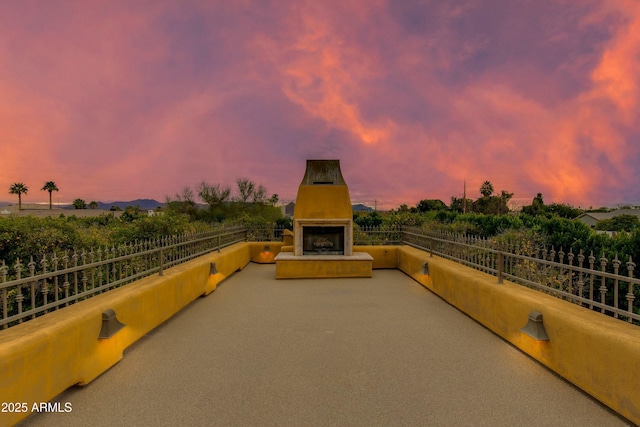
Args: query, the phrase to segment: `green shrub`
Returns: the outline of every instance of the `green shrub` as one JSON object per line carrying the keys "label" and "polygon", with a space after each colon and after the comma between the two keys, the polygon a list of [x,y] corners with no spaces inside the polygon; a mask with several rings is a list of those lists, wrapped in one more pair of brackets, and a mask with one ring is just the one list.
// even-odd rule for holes
{"label": "green shrub", "polygon": [[190,222],[186,216],[165,214],[151,217],[142,215],[124,220],[109,214],[95,217],[78,218],[74,216],[53,218],[40,218],[29,216],[20,216],[0,217],[0,259],[5,261],[6,265],[13,266],[19,258],[25,265],[33,256],[35,262],[39,262],[43,255],[48,256],[55,252],[59,254],[65,251],[86,250],[116,246],[139,240],[153,239],[164,236],[213,230],[213,226],[198,222]]}

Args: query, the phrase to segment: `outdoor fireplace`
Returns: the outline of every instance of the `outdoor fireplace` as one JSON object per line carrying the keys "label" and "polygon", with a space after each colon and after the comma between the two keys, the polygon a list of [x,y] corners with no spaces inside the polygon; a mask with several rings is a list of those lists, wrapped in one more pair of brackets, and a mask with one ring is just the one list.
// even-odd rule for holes
{"label": "outdoor fireplace", "polygon": [[284,250],[276,258],[276,278],[323,277],[371,277],[372,258],[368,253],[353,253],[353,213],[348,188],[341,173],[339,160],[307,160],[305,175],[299,187],[294,209],[293,222],[293,246]]}
{"label": "outdoor fireplace", "polygon": [[347,186],[342,176],[338,160],[308,160],[305,175],[299,188],[294,211],[294,254],[298,256],[311,255],[352,255],[353,213]]}

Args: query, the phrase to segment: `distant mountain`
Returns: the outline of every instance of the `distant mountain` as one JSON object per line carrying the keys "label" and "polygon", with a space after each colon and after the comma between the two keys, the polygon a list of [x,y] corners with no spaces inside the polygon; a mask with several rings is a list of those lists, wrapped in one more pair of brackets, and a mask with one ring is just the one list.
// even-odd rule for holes
{"label": "distant mountain", "polygon": [[[374,209],[363,204],[359,203],[360,204],[353,204],[351,209],[355,212],[370,212],[374,211]],[[284,206],[284,212],[286,216],[293,216],[293,212],[295,207],[295,202],[291,202]]]}
{"label": "distant mountain", "polygon": [[[166,207],[166,203],[160,202],[153,199],[137,199],[129,201],[98,202],[98,209],[109,210],[113,205],[124,209],[129,206],[133,207],[138,206],[143,210],[155,209],[158,207]],[[48,209],[48,203],[31,204],[23,202],[23,206],[29,206],[28,209],[40,209],[39,206],[43,209]],[[54,209],[74,209],[73,205],[70,203],[68,204],[54,204]],[[0,207],[16,205],[18,204],[15,202],[0,201]],[[90,200],[85,200],[88,206]]]}
{"label": "distant mountain", "polygon": [[130,206],[134,207],[139,206],[141,210],[148,210],[155,209],[158,207],[165,207],[167,203],[161,203],[156,200],[152,199],[137,199],[130,201],[117,201],[106,203],[102,202],[98,202],[98,209],[108,210],[114,206],[118,207],[124,210],[126,207]]}
{"label": "distant mountain", "polygon": [[371,211],[375,210],[370,207],[360,203],[358,204],[351,205],[354,212],[373,212]]}

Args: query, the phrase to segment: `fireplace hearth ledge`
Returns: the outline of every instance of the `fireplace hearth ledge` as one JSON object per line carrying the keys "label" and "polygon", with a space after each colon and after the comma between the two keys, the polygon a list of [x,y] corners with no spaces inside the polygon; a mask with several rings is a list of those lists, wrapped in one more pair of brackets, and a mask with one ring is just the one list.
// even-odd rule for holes
{"label": "fireplace hearth ledge", "polygon": [[293,278],[291,279],[310,278],[327,278],[372,277],[372,272],[373,258],[370,254],[362,252],[355,252],[351,255],[305,255],[299,256],[295,255],[290,252],[281,252],[275,257],[276,269],[276,278],[280,279]]}

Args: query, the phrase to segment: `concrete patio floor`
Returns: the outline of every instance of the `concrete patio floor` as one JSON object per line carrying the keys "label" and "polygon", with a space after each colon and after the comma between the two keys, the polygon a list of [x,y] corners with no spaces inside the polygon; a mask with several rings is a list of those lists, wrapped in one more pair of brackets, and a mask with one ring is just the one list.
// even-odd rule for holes
{"label": "concrete patio floor", "polygon": [[72,405],[72,412],[32,414],[21,426],[271,426],[409,426],[628,426],[632,424],[522,353],[397,270],[375,270],[371,279],[275,280],[275,266],[251,264],[223,283],[215,293],[196,301],[127,350],[122,361],[87,386],[71,388],[54,400]]}

